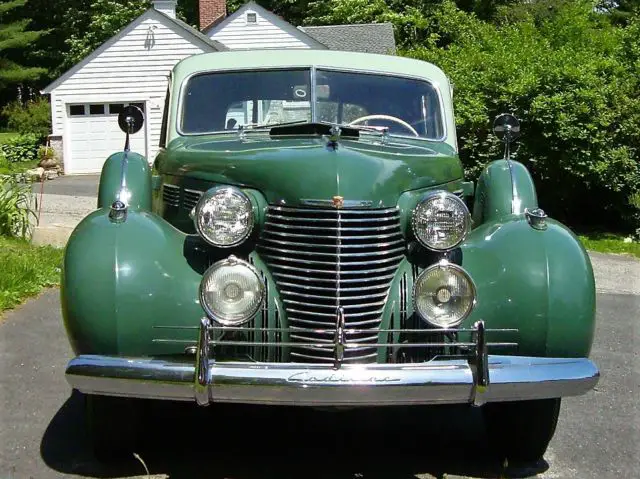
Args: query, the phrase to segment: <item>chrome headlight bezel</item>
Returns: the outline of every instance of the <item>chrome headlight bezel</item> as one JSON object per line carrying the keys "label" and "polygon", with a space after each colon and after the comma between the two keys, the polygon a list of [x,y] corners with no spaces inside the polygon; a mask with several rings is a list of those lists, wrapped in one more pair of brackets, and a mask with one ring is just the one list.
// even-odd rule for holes
{"label": "chrome headlight bezel", "polygon": [[[232,255],[230,257],[216,262],[209,267],[203,275],[199,287],[199,298],[201,306],[209,318],[223,326],[237,327],[247,323],[255,316],[263,305],[266,294],[266,289],[263,281],[257,268],[251,264]],[[259,287],[260,295],[255,307],[247,312],[241,320],[233,320],[223,317],[212,310],[205,298],[205,291],[203,286],[208,277],[216,270],[221,268],[239,265],[246,268],[254,275]]]}
{"label": "chrome headlight bezel", "polygon": [[[445,191],[436,191],[428,193],[418,202],[411,215],[411,228],[413,235],[420,244],[431,251],[442,252],[449,251],[459,246],[467,237],[471,229],[471,215],[467,206],[461,198],[452,193]],[[429,243],[423,236],[419,230],[418,221],[418,216],[423,208],[429,203],[439,201],[441,202],[445,200],[451,201],[459,207],[463,214],[464,229],[462,234],[454,241],[442,247]]]}
{"label": "chrome headlight bezel", "polygon": [[[425,322],[431,326],[442,329],[455,329],[468,317],[477,305],[477,291],[476,286],[470,274],[465,269],[458,265],[442,259],[441,261],[426,268],[418,275],[414,282],[412,294],[413,311]],[[436,269],[444,269],[453,270],[462,276],[467,281],[473,298],[470,305],[463,314],[455,322],[445,325],[433,322],[419,310],[417,302],[418,298],[418,288],[423,278]]]}
{"label": "chrome headlight bezel", "polygon": [[[222,186],[211,189],[203,194],[193,209],[191,216],[197,231],[200,237],[213,246],[221,248],[231,248],[241,244],[252,234],[256,221],[255,216],[255,208],[248,195],[238,188],[233,186]],[[223,242],[219,241],[206,234],[201,223],[203,219],[202,209],[217,196],[221,197],[225,195],[229,196],[233,195],[240,198],[246,209],[246,213],[248,216],[246,228],[241,237],[231,242]]]}

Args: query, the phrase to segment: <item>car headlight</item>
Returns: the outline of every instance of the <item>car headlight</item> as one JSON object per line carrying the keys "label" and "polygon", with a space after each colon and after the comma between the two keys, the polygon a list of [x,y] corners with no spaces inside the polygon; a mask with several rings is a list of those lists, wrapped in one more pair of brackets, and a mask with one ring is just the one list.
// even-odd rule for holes
{"label": "car headlight", "polygon": [[412,227],[415,236],[422,245],[429,249],[437,251],[445,251],[456,247],[464,240],[470,229],[471,221],[470,213],[463,200],[451,193],[443,191],[429,194],[418,204],[414,210],[412,218]]}
{"label": "car headlight", "polygon": [[475,287],[469,275],[460,266],[443,261],[424,270],[415,281],[413,295],[415,309],[424,320],[434,326],[441,328],[448,328],[457,326],[469,315],[476,302],[476,292]]}
{"label": "car headlight", "polygon": [[262,304],[265,292],[263,283],[256,268],[248,263],[232,256],[226,259],[215,263],[204,273],[200,286],[200,295],[201,305],[211,319],[225,326],[238,326],[248,321],[255,316]]}
{"label": "car headlight", "polygon": [[254,213],[251,201],[242,191],[234,187],[220,187],[204,194],[195,207],[193,214],[193,219],[198,233],[209,243],[218,247],[231,247],[242,243],[251,233],[254,223]]}

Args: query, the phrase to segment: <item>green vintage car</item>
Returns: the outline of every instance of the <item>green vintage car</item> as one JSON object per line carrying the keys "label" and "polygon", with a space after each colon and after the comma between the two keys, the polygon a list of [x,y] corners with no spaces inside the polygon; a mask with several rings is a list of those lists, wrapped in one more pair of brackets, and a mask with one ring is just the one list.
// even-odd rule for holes
{"label": "green vintage car", "polygon": [[536,460],[542,457],[555,430],[562,397],[585,394],[596,385],[600,373],[589,357],[594,334],[595,294],[592,266],[583,246],[568,228],[548,217],[538,204],[535,186],[525,165],[510,158],[509,147],[520,129],[512,115],[499,115],[494,129],[507,145],[504,158],[489,162],[476,182],[465,181],[457,143],[450,81],[440,68],[426,62],[400,57],[346,52],[271,50],[200,54],[179,62],[171,72],[158,155],[151,161],[128,149],[128,139],[143,123],[142,113],[131,106],[119,118],[126,147],[106,159],[100,178],[98,208],[78,225],[66,246],[61,293],[64,322],[74,353],[65,374],[70,385],[85,396],[96,452],[123,445],[145,400],[194,401],[198,404],[233,403],[339,408],[457,404],[482,407],[493,450],[509,459]]}

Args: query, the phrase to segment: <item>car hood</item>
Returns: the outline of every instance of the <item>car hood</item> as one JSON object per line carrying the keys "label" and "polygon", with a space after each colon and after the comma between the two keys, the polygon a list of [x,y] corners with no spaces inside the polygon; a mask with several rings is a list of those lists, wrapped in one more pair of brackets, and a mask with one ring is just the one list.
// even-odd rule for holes
{"label": "car hood", "polygon": [[443,143],[389,139],[384,143],[359,139],[338,141],[336,146],[330,145],[326,138],[319,136],[305,137],[271,138],[266,135],[242,140],[226,138],[204,137],[174,140],[157,158],[156,167],[160,173],[187,177],[216,184],[228,184],[260,190],[270,204],[300,205],[312,200],[330,200],[335,196],[342,196],[345,202],[365,202],[374,207],[395,206],[401,192],[443,184],[463,177],[462,167],[453,149]]}

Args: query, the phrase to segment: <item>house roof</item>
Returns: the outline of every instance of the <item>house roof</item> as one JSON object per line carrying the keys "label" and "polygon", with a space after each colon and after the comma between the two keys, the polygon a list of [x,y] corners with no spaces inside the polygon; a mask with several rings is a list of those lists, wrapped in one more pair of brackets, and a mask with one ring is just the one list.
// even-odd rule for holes
{"label": "house roof", "polygon": [[237,18],[242,15],[248,10],[254,11],[284,31],[296,37],[303,37],[310,46],[317,49],[327,49],[327,46],[302,30],[294,26],[277,15],[261,6],[253,1],[249,1],[233,13],[222,20],[215,22],[203,32],[206,36],[212,36]]}
{"label": "house roof", "polygon": [[297,27],[304,32],[326,46],[331,50],[350,51],[394,55],[396,52],[394,33],[392,24],[388,23],[372,23],[368,24],[357,24]]}
{"label": "house roof", "polygon": [[228,49],[219,42],[211,39],[186,23],[178,19],[173,18],[153,8],[149,8],[120,31],[83,59],[72,67],[51,83],[41,90],[41,94],[49,94],[61,84],[110,47],[133,30],[141,23],[149,19],[154,18],[161,20],[168,20],[191,37],[192,42],[198,45],[206,51],[223,51]]}

